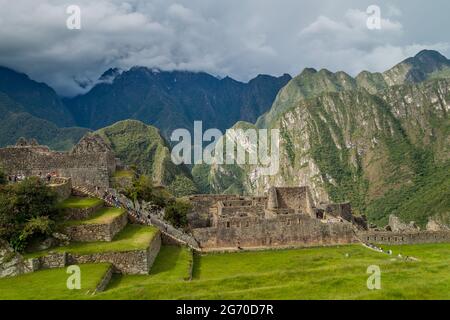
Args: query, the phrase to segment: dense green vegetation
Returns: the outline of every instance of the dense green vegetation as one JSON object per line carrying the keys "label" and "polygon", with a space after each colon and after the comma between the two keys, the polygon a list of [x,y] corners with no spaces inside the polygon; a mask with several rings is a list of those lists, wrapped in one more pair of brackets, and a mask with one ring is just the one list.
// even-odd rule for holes
{"label": "dense green vegetation", "polygon": [[136,179],[134,179],[130,187],[126,188],[123,193],[130,199],[137,201],[143,201],[151,203],[161,208],[165,208],[165,219],[177,227],[185,227],[187,224],[187,215],[191,207],[188,201],[181,198],[178,199],[172,195],[169,191],[164,188],[156,188],[154,187],[151,179],[147,176],[143,175]]}
{"label": "dense green vegetation", "polygon": [[139,177],[134,179],[133,178],[131,185],[122,192],[130,199],[137,201],[143,201],[152,203],[162,208],[166,207],[168,205],[174,201],[173,196],[163,188],[155,188],[152,179],[147,176],[143,175]]}
{"label": "dense green vegetation", "polygon": [[[448,288],[450,277],[448,266],[450,262],[450,244],[434,244],[432,245],[394,246],[388,248],[393,250],[393,256],[372,251],[359,245],[293,250],[196,255],[194,260],[193,281],[187,281],[192,257],[188,249],[176,247],[162,247],[149,276],[115,276],[105,292],[93,296],[85,295],[85,289],[90,288],[101,273],[101,267],[95,272],[85,272],[87,278],[82,278],[83,291],[76,293],[64,288],[66,276],[65,269],[44,271],[24,276],[0,280],[0,297],[6,299],[174,299],[248,299],[252,300],[263,299],[390,299],[395,300],[414,299],[450,299]],[[381,290],[370,291],[367,287],[367,268],[373,264],[381,268]],[[397,256],[418,258],[418,261],[408,260]],[[25,281],[34,284],[25,287]],[[85,271],[92,266],[82,266]]]}
{"label": "dense green vegetation", "polygon": [[54,227],[54,220],[57,214],[55,207],[57,197],[39,178],[29,178],[18,184],[0,186],[0,238],[7,240],[15,250],[20,252],[24,250],[30,241],[37,237],[44,237],[50,234]]}
{"label": "dense green vegetation", "polygon": [[170,204],[166,207],[165,212],[164,219],[170,223],[177,228],[186,227],[188,223],[187,219],[187,215],[192,207],[189,201],[180,200],[176,200],[176,201]]}
{"label": "dense green vegetation", "polygon": [[183,196],[196,193],[196,189],[189,171],[184,165],[177,166],[172,162],[171,157],[170,148],[168,144],[160,134],[159,130],[154,127],[146,125],[141,122],[133,120],[129,120],[119,122],[109,127],[97,131],[97,133],[105,139],[115,153],[125,164],[136,168],[137,174],[150,176],[154,183],[168,186],[169,190],[176,196]]}
{"label": "dense green vegetation", "polygon": [[7,176],[6,175],[2,169],[1,167],[0,170],[0,185],[2,185],[6,184],[7,180]]}
{"label": "dense green vegetation", "polygon": [[437,167],[429,175],[419,176],[414,180],[414,184],[395,190],[391,190],[380,198],[372,202],[367,211],[370,218],[380,224],[385,224],[390,213],[400,217],[404,221],[414,221],[423,227],[428,221],[428,217],[434,217],[446,224],[450,224],[450,165],[448,165]]}
{"label": "dense green vegetation", "polygon": [[0,90],[0,146],[14,145],[19,138],[23,137],[27,139],[33,138],[43,145],[47,145],[53,149],[58,150],[68,150],[84,136],[89,130],[87,129],[74,127],[70,128],[61,128],[49,121],[38,117],[27,112],[26,108],[12,99]]}

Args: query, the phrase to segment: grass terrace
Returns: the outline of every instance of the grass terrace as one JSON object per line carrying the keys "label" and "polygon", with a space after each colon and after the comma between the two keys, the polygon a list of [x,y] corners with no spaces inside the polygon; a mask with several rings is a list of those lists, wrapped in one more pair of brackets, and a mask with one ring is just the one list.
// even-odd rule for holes
{"label": "grass terrace", "polygon": [[[182,281],[183,271],[189,266],[189,258],[184,249],[163,248],[156,261],[150,276],[117,276],[106,291],[97,295],[94,299],[191,299],[195,300],[212,299],[248,299],[252,300],[267,299],[299,299],[303,300],[316,299],[388,299],[439,299],[450,299],[450,244],[391,247],[395,254],[391,256],[372,251],[359,245],[291,250],[199,255],[195,256],[193,281]],[[373,291],[369,290],[366,285],[368,277],[367,268],[372,265],[380,266],[382,273],[381,277],[382,289]],[[398,258],[398,254],[414,256],[421,261],[408,261]]]}
{"label": "grass terrace", "polygon": [[[157,228],[149,226],[131,225],[127,225],[114,239],[112,242],[100,242],[78,243],[71,243],[69,246],[54,248],[49,251],[64,252],[76,254],[85,255],[96,253],[111,252],[118,252],[133,251],[147,249],[151,242],[158,232]],[[28,254],[24,257],[29,258],[33,258],[43,256],[48,254],[49,250],[43,251]]]}
{"label": "grass terrace", "polygon": [[85,209],[95,207],[104,203],[103,200],[96,198],[89,198],[75,197],[71,197],[58,204],[58,209]]}
{"label": "grass terrace", "polygon": [[[156,300],[161,299],[189,299],[193,300],[214,299],[246,299],[253,300],[266,299],[270,300],[293,299],[337,299],[414,300],[423,299],[450,300],[450,244],[426,244],[428,245],[383,246],[394,251],[392,256],[376,252],[359,245],[289,250],[196,255],[194,259],[193,281],[186,281],[192,260],[192,256],[189,249],[163,245],[149,276],[115,275],[106,291],[93,296],[65,291],[61,282],[62,276],[67,276],[63,270],[49,270],[10,279],[0,279],[0,298],[7,299],[126,299]],[[366,285],[368,277],[367,268],[372,265],[378,265],[381,270],[381,290],[369,290]],[[143,229],[126,230],[137,240]],[[419,261],[400,259],[399,255],[416,257]],[[96,278],[88,272],[86,276]],[[142,246],[144,241],[138,241]],[[145,242],[149,240],[147,234]]]}
{"label": "grass terrace", "polygon": [[120,171],[116,171],[113,176],[115,178],[133,178],[135,174],[133,171],[129,170],[118,170]]}
{"label": "grass terrace", "polygon": [[81,273],[81,290],[69,290],[66,284],[69,276],[66,272],[66,268],[45,270],[12,278],[8,278],[0,279],[0,300],[57,300],[86,299],[92,296],[96,288],[109,268],[111,264],[86,264],[80,265]]}
{"label": "grass terrace", "polygon": [[97,224],[107,224],[111,222],[118,217],[122,215],[127,211],[121,208],[113,208],[105,207],[105,208],[98,210],[94,215],[87,219],[83,220],[76,220],[65,222],[62,225],[67,227],[70,226],[84,225]]}

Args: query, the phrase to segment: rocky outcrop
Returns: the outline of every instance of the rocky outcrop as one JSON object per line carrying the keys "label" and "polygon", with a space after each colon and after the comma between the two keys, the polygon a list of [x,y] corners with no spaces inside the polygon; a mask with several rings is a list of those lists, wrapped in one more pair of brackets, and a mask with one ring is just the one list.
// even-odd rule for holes
{"label": "rocky outcrop", "polygon": [[425,230],[430,231],[436,232],[441,231],[450,231],[450,227],[442,223],[434,218],[430,218],[428,223]]}
{"label": "rocky outcrop", "polygon": [[[435,66],[429,69],[433,77],[423,82],[405,80],[406,74],[395,78],[394,72],[389,74],[389,81],[398,85],[392,86],[386,83],[382,74],[372,76],[366,73],[355,81],[344,74],[335,74],[325,71],[306,70],[286,86],[279,94],[270,113],[256,125],[239,123],[232,129],[264,128],[280,130],[279,172],[272,176],[264,175],[259,165],[211,165],[207,174],[203,169],[197,179],[210,187],[212,193],[263,195],[272,186],[294,187],[304,185],[309,185],[314,202],[351,202],[356,213],[366,214],[369,220],[380,225],[386,224],[389,214],[394,213],[404,219],[415,220],[420,226],[426,226],[428,216],[446,213],[444,194],[438,188],[443,175],[439,172],[448,172],[450,154],[448,128],[450,105],[450,81],[444,74],[438,75],[432,72],[443,71]],[[433,192],[433,196],[424,197],[427,203],[412,204],[408,199],[417,198],[425,192]],[[417,59],[425,63],[436,55],[423,53]],[[245,141],[245,137],[238,137],[237,142]]]}
{"label": "rocky outcrop", "polygon": [[399,218],[398,217],[394,215],[390,215],[389,220],[389,227],[390,231],[395,232],[409,232],[420,231],[420,228],[414,223],[416,222],[411,222],[408,224],[401,222]]}
{"label": "rocky outcrop", "polygon": [[9,245],[6,241],[0,240],[0,278],[15,276],[28,272],[28,267],[27,263],[20,254],[16,253]]}
{"label": "rocky outcrop", "polygon": [[74,146],[71,152],[73,154],[78,154],[99,153],[105,153],[112,152],[111,148],[106,142],[100,135],[96,134],[89,133],[82,138],[78,143],[78,144]]}

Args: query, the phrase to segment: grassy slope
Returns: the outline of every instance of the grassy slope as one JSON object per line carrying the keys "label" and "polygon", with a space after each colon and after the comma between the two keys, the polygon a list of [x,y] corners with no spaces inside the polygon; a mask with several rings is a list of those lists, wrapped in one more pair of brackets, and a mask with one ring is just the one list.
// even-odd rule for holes
{"label": "grassy slope", "polygon": [[[35,273],[25,277],[33,286],[25,288],[22,277],[0,280],[0,288],[9,288],[6,295],[4,290],[0,291],[0,298],[42,298],[77,299],[89,298],[98,299],[295,299],[450,299],[450,273],[448,267],[450,263],[450,244],[431,244],[433,245],[393,246],[394,255],[390,256],[372,251],[359,245],[294,250],[216,254],[195,257],[193,281],[184,281],[188,271],[191,256],[187,249],[175,247],[163,247],[149,276],[116,276],[106,291],[93,297],[63,292],[59,283],[65,274],[60,270],[55,270]],[[382,272],[381,279],[382,289],[378,291],[367,290],[366,282],[369,276],[366,271],[371,264],[379,266]],[[416,257],[421,261],[406,261],[396,258],[398,254]]]}
{"label": "grassy slope", "polygon": [[[395,255],[400,254],[418,257],[421,262],[404,262],[387,255],[374,252],[357,245],[340,247],[264,252],[221,254],[196,257],[194,267],[194,280],[190,282],[180,280],[187,265],[187,257],[176,252],[170,253],[177,256],[177,262],[163,261],[162,257],[156,261],[153,277],[118,277],[107,291],[98,295],[95,299],[450,299],[449,289],[450,275],[448,268],[450,261],[450,244],[434,245],[393,247]],[[382,271],[382,291],[369,291],[366,286],[368,275],[366,271],[369,265],[379,265]],[[162,266],[163,272],[155,271]]]}
{"label": "grassy slope", "polygon": [[35,273],[23,275],[15,278],[10,278],[0,279],[0,300],[43,300],[41,299],[51,300],[86,299],[90,297],[108,269],[110,264],[87,264],[80,266],[81,270],[81,290],[68,290],[66,284],[67,280],[70,275],[66,273],[66,268],[40,271]]}
{"label": "grassy slope", "polygon": [[95,198],[85,198],[71,197],[57,205],[59,209],[81,209],[90,208],[94,207],[103,203],[103,200]]}
{"label": "grassy slope", "polygon": [[80,220],[68,221],[62,224],[65,226],[86,225],[95,224],[107,224],[111,222],[116,218],[124,214],[126,210],[119,208],[103,208],[95,213],[94,215],[89,218],[84,220]]}
{"label": "grassy slope", "polygon": [[[50,251],[63,252],[70,252],[70,253],[86,255],[100,252],[127,251],[140,250],[148,248],[150,243],[157,233],[158,229],[152,227],[133,225],[127,225],[114,239],[112,242],[101,242],[79,243],[73,243],[65,247],[59,247]],[[26,255],[27,258],[38,257],[47,254],[49,251],[40,251],[42,252],[37,252]]]}

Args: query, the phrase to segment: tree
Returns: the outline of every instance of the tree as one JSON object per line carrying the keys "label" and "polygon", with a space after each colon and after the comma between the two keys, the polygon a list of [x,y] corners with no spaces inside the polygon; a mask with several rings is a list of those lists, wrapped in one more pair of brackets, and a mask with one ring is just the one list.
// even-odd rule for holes
{"label": "tree", "polygon": [[166,207],[165,212],[165,217],[164,215],[165,220],[169,222],[174,226],[178,228],[183,228],[187,226],[187,215],[188,213],[191,209],[192,208],[189,202],[180,200],[178,200]]}
{"label": "tree", "polygon": [[52,219],[57,213],[55,207],[57,195],[38,178],[28,178],[22,182],[14,185],[4,186],[0,189],[0,238],[7,240],[16,251],[23,251],[27,245],[29,241],[36,237],[50,234],[54,224]]}
{"label": "tree", "polygon": [[7,183],[7,179],[6,175],[2,169],[1,167],[0,169],[0,185],[3,185]]}
{"label": "tree", "polygon": [[150,202],[160,207],[166,207],[171,201],[169,195],[158,189],[154,188],[152,180],[150,177],[143,175],[134,181],[132,186],[125,191],[125,195],[129,198],[134,200]]}
{"label": "tree", "polygon": [[174,196],[177,197],[182,197],[191,195],[199,193],[193,181],[189,179],[185,176],[177,176],[175,180],[170,184],[169,189]]}

